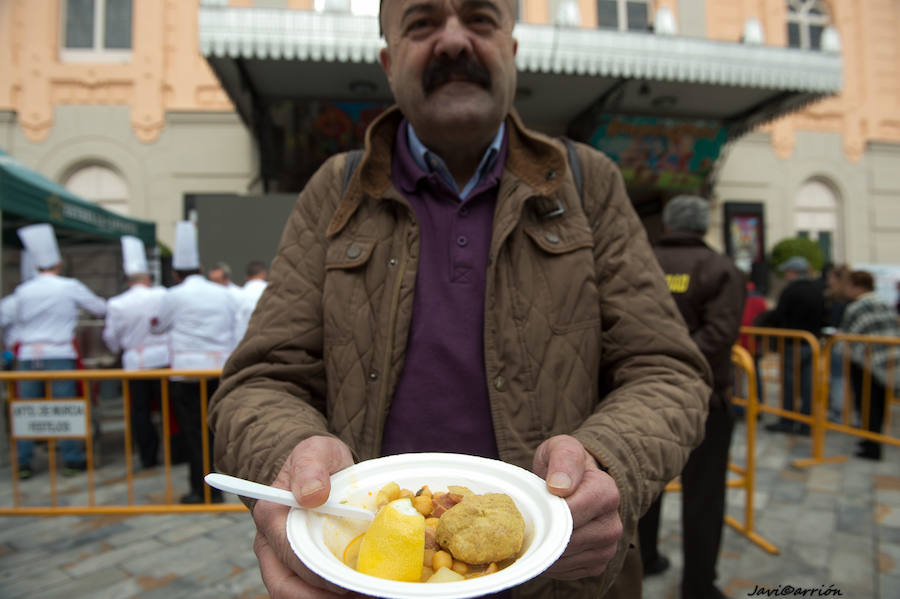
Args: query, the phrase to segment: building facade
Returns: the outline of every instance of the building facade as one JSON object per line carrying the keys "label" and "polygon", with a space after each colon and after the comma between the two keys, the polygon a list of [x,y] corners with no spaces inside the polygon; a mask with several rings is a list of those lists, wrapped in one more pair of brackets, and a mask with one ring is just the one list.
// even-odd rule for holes
{"label": "building facade", "polygon": [[[221,72],[209,68],[214,51],[204,46],[204,11],[239,9],[274,15],[276,22],[296,13],[355,13],[369,32],[377,2],[358,0],[10,0],[0,3],[0,109],[0,149],[88,199],[130,216],[156,222],[160,242],[172,244],[175,222],[187,216],[190,196],[297,190],[303,178],[276,189],[265,189],[265,136],[255,129],[252,116],[241,111],[241,97],[223,90]],[[551,27],[565,26],[576,35],[617,30],[630,44],[653,29],[676,41],[706,40],[824,52],[829,27],[837,31],[844,77],[839,94],[792,110],[790,115],[760,124],[724,145],[708,177],[708,192],[715,205],[710,242],[743,261],[747,252],[763,255],[777,240],[799,234],[817,239],[835,262],[900,264],[900,4],[895,0],[742,0],[736,3],[707,0],[518,0],[520,33],[537,39]],[[383,79],[374,83],[360,77],[356,90],[332,93],[332,99],[370,102],[370,118],[389,98]],[[281,57],[313,64],[316,79],[326,80],[334,56]],[[248,60],[235,76],[253,81],[252,61]],[[538,122],[550,134],[566,133],[566,127]],[[568,79],[576,85],[590,78],[575,72]],[[652,230],[658,210],[643,215]],[[285,81],[287,95],[304,81]],[[276,118],[298,118],[285,112]]]}

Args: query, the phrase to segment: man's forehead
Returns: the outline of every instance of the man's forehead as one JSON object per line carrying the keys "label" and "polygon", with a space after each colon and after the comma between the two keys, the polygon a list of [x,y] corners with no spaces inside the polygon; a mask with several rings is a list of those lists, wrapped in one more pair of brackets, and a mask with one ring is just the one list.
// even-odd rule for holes
{"label": "man's forehead", "polygon": [[382,25],[385,23],[384,19],[390,12],[391,18],[397,18],[405,12],[404,10],[397,11],[397,8],[409,8],[415,6],[427,7],[448,4],[452,5],[458,8],[470,5],[494,5],[501,14],[506,14],[511,15],[512,19],[515,20],[515,0],[381,0],[379,18]]}

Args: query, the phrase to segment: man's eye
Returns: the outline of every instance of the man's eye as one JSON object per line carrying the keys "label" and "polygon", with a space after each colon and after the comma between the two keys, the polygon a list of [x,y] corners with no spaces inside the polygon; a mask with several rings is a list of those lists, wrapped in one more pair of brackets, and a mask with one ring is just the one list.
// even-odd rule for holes
{"label": "man's eye", "polygon": [[496,25],[496,21],[492,15],[485,13],[478,13],[473,15],[469,18],[469,22],[474,25],[481,27],[492,27]]}
{"label": "man's eye", "polygon": [[407,31],[413,31],[420,30],[426,28],[431,25],[431,20],[427,18],[422,18],[411,21],[407,26]]}

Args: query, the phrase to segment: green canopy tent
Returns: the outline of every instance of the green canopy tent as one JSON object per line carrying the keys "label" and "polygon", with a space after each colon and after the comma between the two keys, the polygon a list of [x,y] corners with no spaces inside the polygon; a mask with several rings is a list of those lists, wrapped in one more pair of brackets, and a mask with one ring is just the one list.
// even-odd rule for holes
{"label": "green canopy tent", "polygon": [[57,183],[32,170],[0,150],[0,211],[2,215],[2,234],[4,247],[21,247],[15,230],[23,225],[45,222],[53,225],[61,246],[117,240],[124,235],[130,235],[140,238],[148,249],[156,246],[155,223],[130,218],[111,212],[80,198]]}

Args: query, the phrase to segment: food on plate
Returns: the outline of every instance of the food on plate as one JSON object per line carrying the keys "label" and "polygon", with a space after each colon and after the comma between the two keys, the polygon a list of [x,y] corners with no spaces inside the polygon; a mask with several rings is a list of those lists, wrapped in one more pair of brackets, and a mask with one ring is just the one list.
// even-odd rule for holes
{"label": "food on plate", "polygon": [[409,498],[400,498],[392,501],[384,506],[377,514],[360,542],[357,564],[357,571],[381,578],[400,581],[416,582],[420,580],[423,568],[425,535],[425,518],[413,506]]}
{"label": "food on plate", "polygon": [[414,493],[390,482],[377,492],[375,502],[379,510],[368,530],[351,541],[343,551],[342,562],[363,573],[391,580],[415,582],[452,582],[494,573],[513,562],[522,550],[526,522],[509,495],[499,493],[477,494],[462,486],[448,486],[447,491],[431,491],[426,485]]}
{"label": "food on plate", "polygon": [[482,564],[502,561],[514,556],[521,550],[525,529],[524,519],[509,496],[495,492],[482,495],[471,495],[464,498],[441,517],[437,527],[437,542],[443,548],[449,550],[452,555],[463,562],[474,564]]}

